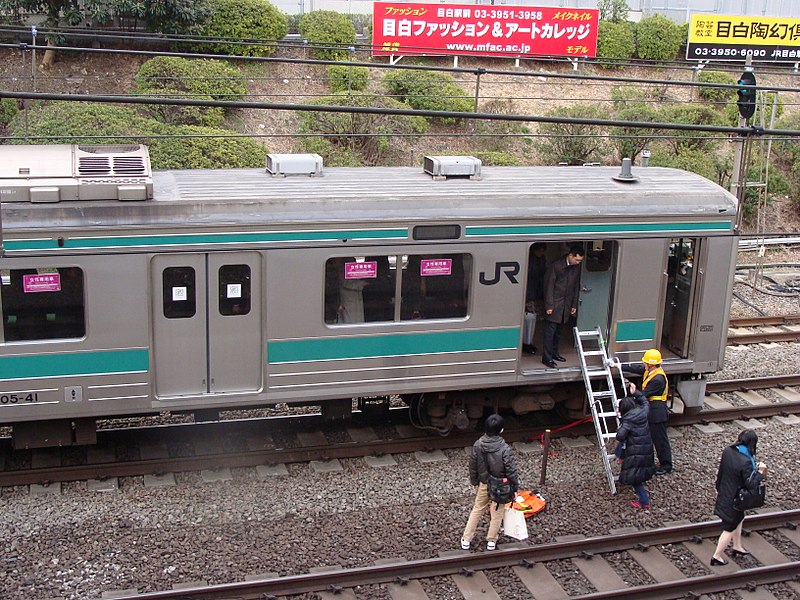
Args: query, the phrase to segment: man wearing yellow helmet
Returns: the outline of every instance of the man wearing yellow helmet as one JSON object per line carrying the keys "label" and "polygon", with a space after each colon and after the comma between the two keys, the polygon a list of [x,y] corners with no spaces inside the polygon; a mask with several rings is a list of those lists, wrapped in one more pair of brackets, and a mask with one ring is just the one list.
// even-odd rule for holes
{"label": "man wearing yellow helmet", "polygon": [[[650,401],[648,419],[651,435],[659,462],[659,468],[655,471],[655,475],[664,475],[672,472],[672,453],[667,431],[667,424],[669,412],[666,402],[668,393],[668,379],[661,366],[662,356],[658,349],[648,349],[642,357],[642,364],[635,363],[624,365],[623,371],[643,376],[641,393]],[[631,384],[633,388],[631,392],[635,391],[635,386]]]}

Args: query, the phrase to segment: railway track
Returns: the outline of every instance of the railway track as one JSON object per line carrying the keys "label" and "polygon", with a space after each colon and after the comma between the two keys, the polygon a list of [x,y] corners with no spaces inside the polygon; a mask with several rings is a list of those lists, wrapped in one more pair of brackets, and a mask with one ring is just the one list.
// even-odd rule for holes
{"label": "railway track", "polygon": [[771,316],[730,319],[727,345],[741,345],[763,343],[796,342],[800,340],[800,314],[793,315]]}
{"label": "railway track", "polygon": [[[4,469],[0,474],[0,487],[88,480],[106,480],[110,478],[208,470],[210,464],[214,469],[251,467],[291,463],[372,457],[467,447],[475,441],[474,431],[444,437],[427,435],[399,422],[396,426],[401,436],[383,440],[369,427],[350,428],[341,436],[349,439],[331,444],[319,430],[322,426],[318,416],[252,421],[230,421],[108,432],[100,447],[87,452],[85,463],[72,455],[66,460],[57,449],[9,452]],[[674,414],[669,421],[672,427],[800,414],[800,394],[790,388],[800,385],[800,374],[795,375],[710,382],[708,388],[710,409],[697,414]],[[569,428],[543,425],[508,428],[503,435],[508,442],[527,442],[541,437],[548,428],[552,430],[551,437],[593,435],[593,425],[589,422],[580,422]],[[288,421],[298,430],[298,440],[292,447],[264,447],[264,441],[279,432],[286,433]],[[206,440],[248,440],[256,440],[259,447],[223,449],[224,444],[205,444]],[[134,438],[140,445],[138,459],[116,460],[114,450],[121,447],[129,450]],[[746,406],[734,406],[713,394],[736,391],[744,395]],[[195,454],[171,455],[165,439],[177,444],[195,445]],[[752,392],[760,389],[775,389],[786,401],[772,402]],[[395,413],[407,413],[398,409]]]}
{"label": "railway track", "polygon": [[[795,559],[800,551],[800,509],[784,511],[767,509],[745,520],[746,546],[752,555],[721,567],[707,566],[719,532],[719,522],[683,523],[642,531],[632,528],[597,537],[566,536],[553,543],[530,546],[519,544],[500,545],[496,552],[445,551],[438,557],[415,561],[387,560],[373,566],[347,569],[332,568],[325,571],[264,579],[116,597],[131,600],[191,599],[195,600],[269,598],[317,592],[326,597],[356,598],[354,589],[369,586],[385,586],[394,600],[424,600],[431,597],[425,591],[420,580],[450,578],[464,598],[498,599],[504,597],[490,582],[491,574],[502,569],[513,572],[519,582],[535,600],[623,598],[644,600],[682,598],[733,590],[760,592],[759,598],[773,597],[762,586],[780,584],[800,595],[800,561]],[[558,581],[559,561],[570,561],[592,588],[577,595],[568,593]],[[608,560],[621,553],[626,553],[627,564],[633,563],[641,573],[632,578],[630,571],[618,573],[620,560]],[[707,574],[690,576],[686,574],[688,561]],[[781,551],[780,546],[787,543],[793,547],[792,557]],[[637,586],[625,582],[631,579],[642,580]]]}

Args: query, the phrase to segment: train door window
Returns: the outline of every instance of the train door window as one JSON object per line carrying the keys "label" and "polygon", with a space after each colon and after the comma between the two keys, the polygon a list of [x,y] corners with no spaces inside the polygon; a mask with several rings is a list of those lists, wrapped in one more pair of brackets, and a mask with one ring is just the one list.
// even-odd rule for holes
{"label": "train door window", "polygon": [[472,261],[471,255],[465,254],[432,254],[402,256],[401,320],[456,318],[466,317]]}
{"label": "train door window", "polygon": [[196,314],[196,293],[195,270],[191,267],[166,267],[163,272],[162,278],[163,288],[163,313],[165,317],[170,319],[191,318]]}
{"label": "train door window", "polygon": [[251,292],[251,271],[249,265],[224,265],[219,268],[219,313],[224,316],[245,315],[250,312]]}
{"label": "train door window", "polygon": [[0,271],[0,294],[2,302],[4,338],[5,342],[48,339],[79,338],[85,335],[84,271],[76,267],[60,267],[58,268],[16,269]]}
{"label": "train door window", "polygon": [[667,293],[665,305],[663,334],[668,348],[684,358],[688,355],[688,341],[691,319],[691,301],[693,293],[694,277],[694,259],[697,249],[697,240],[692,238],[675,238],[670,241],[668,258],[667,275]]}
{"label": "train door window", "polygon": [[392,321],[394,317],[396,268],[391,265],[397,261],[394,256],[381,255],[361,257],[333,257],[326,262],[325,279],[324,321],[329,324],[337,324]]}

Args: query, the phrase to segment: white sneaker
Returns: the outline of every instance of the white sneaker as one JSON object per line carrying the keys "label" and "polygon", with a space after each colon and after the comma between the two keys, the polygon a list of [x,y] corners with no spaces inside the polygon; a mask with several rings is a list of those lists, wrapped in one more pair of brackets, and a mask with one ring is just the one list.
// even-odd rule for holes
{"label": "white sneaker", "polygon": [[464,550],[469,550],[470,548],[471,543],[463,538],[461,540],[461,548]]}
{"label": "white sneaker", "polygon": [[489,551],[492,551],[496,549],[496,542],[494,541],[487,541],[487,545],[486,549]]}

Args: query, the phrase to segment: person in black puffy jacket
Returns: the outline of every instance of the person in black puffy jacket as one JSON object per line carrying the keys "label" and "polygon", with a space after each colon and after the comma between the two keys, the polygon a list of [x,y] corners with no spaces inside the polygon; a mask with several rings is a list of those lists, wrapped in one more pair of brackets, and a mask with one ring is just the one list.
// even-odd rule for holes
{"label": "person in black puffy jacket", "polygon": [[757,434],[751,429],[746,429],[739,434],[736,444],[727,447],[723,450],[715,485],[717,493],[714,510],[714,514],[720,517],[722,529],[715,552],[711,560],[712,567],[728,564],[722,555],[729,544],[733,542],[732,555],[737,556],[745,556],[749,554],[742,546],[742,527],[745,513],[734,508],[734,500],[740,488],[747,487],[754,491],[764,479],[766,468],[764,463],[756,463],[755,458],[757,442]]}
{"label": "person in black puffy jacket", "polygon": [[644,485],[652,476],[655,470],[655,463],[653,446],[648,421],[649,404],[646,397],[630,383],[630,391],[632,395],[622,399],[619,404],[620,424],[616,434],[616,439],[620,444],[624,444],[623,461],[619,479],[620,484],[631,485],[639,498],[635,501],[631,502],[631,506],[635,508],[649,509],[651,504],[649,495]]}
{"label": "person in black puffy jacket", "polygon": [[501,436],[504,420],[500,415],[492,414],[486,420],[485,428],[486,433],[474,443],[469,459],[469,473],[471,485],[476,486],[476,495],[473,507],[461,539],[461,549],[469,549],[479,521],[488,506],[490,511],[490,524],[486,539],[488,550],[495,550],[504,514],[505,505],[490,501],[488,489],[489,475],[508,478],[514,490],[519,489],[519,475],[513,451]]}

